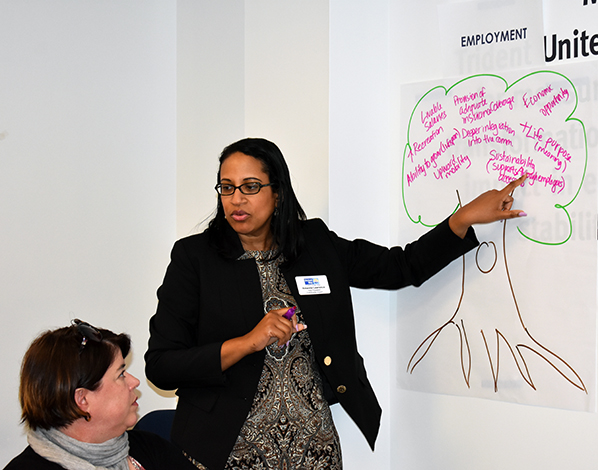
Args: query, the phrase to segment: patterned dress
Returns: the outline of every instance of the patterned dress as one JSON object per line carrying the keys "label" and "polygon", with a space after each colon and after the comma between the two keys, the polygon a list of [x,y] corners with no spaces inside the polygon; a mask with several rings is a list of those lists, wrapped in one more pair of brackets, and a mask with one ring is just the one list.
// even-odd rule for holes
{"label": "patterned dress", "polygon": [[[340,444],[329,407],[323,395],[322,379],[317,367],[308,329],[293,335],[289,343],[281,348],[275,343],[267,347],[264,366],[251,409],[226,465],[227,470],[271,469],[290,470],[316,469],[341,470],[342,464]],[[279,268],[284,258],[270,251],[247,251],[240,259],[255,258],[260,274],[265,314],[272,310],[295,306],[295,301]],[[303,322],[301,311],[297,309],[297,322]]]}

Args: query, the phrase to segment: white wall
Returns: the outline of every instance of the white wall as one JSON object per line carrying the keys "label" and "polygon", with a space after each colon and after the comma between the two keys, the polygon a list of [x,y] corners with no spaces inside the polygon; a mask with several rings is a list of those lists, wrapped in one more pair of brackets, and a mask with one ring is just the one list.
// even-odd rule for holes
{"label": "white wall", "polygon": [[226,145],[245,137],[264,137],[276,143],[281,149],[290,167],[293,184],[305,211],[312,217],[328,219],[328,2],[319,0],[284,3],[268,0],[214,2],[206,0],[178,0],[177,46],[177,235],[181,237],[202,229],[216,206],[215,188],[219,154]]}
{"label": "white wall", "polygon": [[[176,4],[162,1],[18,0],[0,2],[0,248],[0,311],[2,316],[0,377],[0,466],[25,447],[17,395],[20,359],[31,341],[43,330],[67,325],[76,316],[106,328],[130,333],[135,347],[129,371],[143,379],[143,356],[148,336],[147,319],[155,309],[155,291],[161,280],[175,232],[176,65]],[[142,413],[160,404],[160,398],[142,379],[140,409]]]}
{"label": "white wall", "polygon": [[[390,173],[389,126],[389,90],[388,51],[389,43],[388,0],[353,1],[335,0],[331,2],[330,21],[330,227],[345,238],[364,238],[388,246],[395,205],[388,197],[388,185],[394,179]],[[383,409],[380,434],[373,454],[357,427],[340,407],[333,406],[334,417],[341,439],[345,468],[350,469],[398,468],[390,461],[390,450],[393,443],[390,433],[390,381],[391,335],[390,296],[387,292],[353,290],[353,297],[360,352],[364,358],[369,377]]]}
{"label": "white wall", "polygon": [[221,2],[189,0],[178,0],[177,5],[177,181],[176,187],[177,201],[177,237],[182,237],[201,230],[202,222],[211,217],[216,203],[215,185],[219,154],[224,146],[245,136],[245,19],[244,2],[240,0]]}
{"label": "white wall", "polygon": [[276,143],[281,149],[291,171],[291,178],[299,200],[309,217],[328,218],[328,64],[329,60],[328,45],[329,21],[327,0],[303,0],[295,2],[282,2],[274,0],[247,0],[245,4],[246,13],[245,22],[245,71],[245,129],[247,136],[264,137]]}

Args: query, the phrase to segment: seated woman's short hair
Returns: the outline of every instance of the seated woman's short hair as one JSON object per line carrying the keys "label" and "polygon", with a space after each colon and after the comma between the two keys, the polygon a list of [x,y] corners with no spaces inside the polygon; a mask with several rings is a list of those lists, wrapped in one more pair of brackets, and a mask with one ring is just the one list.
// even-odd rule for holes
{"label": "seated woman's short hair", "polygon": [[[95,328],[78,320],[74,320],[71,326],[45,332],[35,339],[25,354],[22,362],[19,395],[22,412],[22,422],[26,423],[32,430],[40,429],[62,428],[81,418],[89,419],[89,416],[78,407],[75,401],[75,391],[78,387],[94,391],[98,388],[104,375],[120,351],[125,358],[128,354],[130,349],[130,337],[125,334],[116,334],[109,330]],[[94,330],[100,334],[93,334]]]}

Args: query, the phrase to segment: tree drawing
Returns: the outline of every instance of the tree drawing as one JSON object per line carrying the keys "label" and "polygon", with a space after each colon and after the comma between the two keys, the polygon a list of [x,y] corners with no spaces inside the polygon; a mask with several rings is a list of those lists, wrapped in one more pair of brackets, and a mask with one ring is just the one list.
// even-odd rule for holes
{"label": "tree drawing", "polygon": [[[456,331],[459,339],[454,351],[460,362],[463,379],[467,387],[471,387],[472,354],[483,354],[487,359],[487,370],[496,392],[500,388],[501,369],[510,360],[526,384],[536,390],[530,358],[534,357],[546,362],[556,375],[576,389],[588,394],[586,384],[572,365],[550,345],[535,336],[526,322],[526,312],[519,306],[517,289],[509,269],[509,247],[515,242],[557,247],[568,243],[572,235],[570,208],[580,193],[586,175],[588,158],[585,124],[574,116],[578,103],[577,89],[568,78],[557,72],[541,71],[529,74],[510,84],[498,75],[476,75],[459,81],[448,88],[441,86],[433,88],[420,98],[410,116],[402,166],[402,199],[406,213],[411,222],[427,227],[435,226],[449,213],[470,200],[483,187],[502,187],[524,174],[529,175],[525,183],[514,191],[515,207],[534,215],[522,225],[516,219],[502,222],[500,239],[481,240],[477,249],[461,258],[461,290],[444,322],[422,339],[408,361],[407,372],[413,374],[437,344],[441,335]],[[466,279],[472,276],[483,276],[493,288],[488,288],[487,309],[468,310],[463,308],[468,296]],[[543,234],[538,228],[545,219],[556,220],[566,229],[560,233]],[[577,134],[583,142],[582,148],[572,146],[566,137]],[[481,347],[473,348],[474,340]],[[496,310],[493,302],[501,303]]]}

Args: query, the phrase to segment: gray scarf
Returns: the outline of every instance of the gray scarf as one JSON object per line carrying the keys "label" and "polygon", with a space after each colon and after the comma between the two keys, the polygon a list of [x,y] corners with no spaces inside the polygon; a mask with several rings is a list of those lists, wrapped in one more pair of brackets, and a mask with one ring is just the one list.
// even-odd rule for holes
{"label": "gray scarf", "polygon": [[126,432],[120,436],[99,444],[81,442],[68,436],[56,429],[45,430],[38,429],[34,431],[30,430],[27,436],[28,443],[35,452],[49,461],[59,464],[68,470],[129,470],[127,459],[129,452],[128,436]]}

